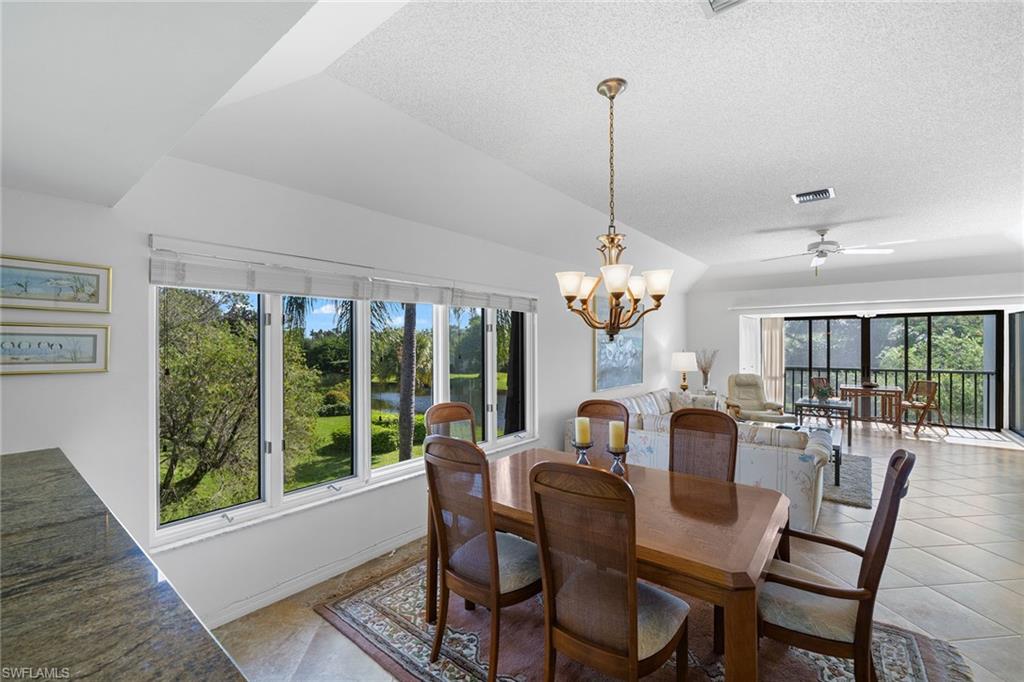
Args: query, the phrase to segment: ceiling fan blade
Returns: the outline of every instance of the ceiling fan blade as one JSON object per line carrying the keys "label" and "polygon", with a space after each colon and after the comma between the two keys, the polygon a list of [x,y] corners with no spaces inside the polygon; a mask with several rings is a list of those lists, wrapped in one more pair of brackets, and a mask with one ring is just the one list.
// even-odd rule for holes
{"label": "ceiling fan blade", "polygon": [[885,255],[893,253],[895,250],[885,248],[881,249],[875,248],[851,248],[847,249],[841,249],[839,253],[854,255]]}
{"label": "ceiling fan blade", "polygon": [[793,254],[765,259],[763,259],[759,262],[766,262],[779,260],[798,257],[805,257],[811,254],[808,252],[804,252],[797,254]]}
{"label": "ceiling fan blade", "polygon": [[826,256],[815,255],[812,259],[810,263],[810,268],[816,268],[822,265],[826,262]]}

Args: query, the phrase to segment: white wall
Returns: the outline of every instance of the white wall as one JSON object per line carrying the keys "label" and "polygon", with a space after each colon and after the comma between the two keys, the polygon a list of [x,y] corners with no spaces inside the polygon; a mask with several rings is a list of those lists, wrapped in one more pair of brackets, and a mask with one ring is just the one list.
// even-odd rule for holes
{"label": "white wall", "polygon": [[721,392],[726,392],[728,375],[737,372],[746,359],[740,357],[740,315],[769,316],[791,316],[902,312],[924,312],[946,310],[975,310],[1014,309],[1024,303],[1024,272],[964,277],[944,277],[771,289],[724,291],[691,291],[686,294],[687,349],[718,348],[719,353],[710,382]]}
{"label": "white wall", "polygon": [[[113,267],[113,314],[104,317],[6,310],[2,318],[9,321],[76,320],[111,324],[111,367],[107,374],[5,377],[0,382],[0,451],[6,453],[60,446],[128,530],[145,547],[149,535],[147,510],[156,484],[148,475],[154,432],[149,416],[156,384],[149,370],[156,344],[151,332],[153,301],[147,277],[149,233],[328,258],[391,270],[428,274],[537,294],[539,434],[543,445],[559,446],[562,423],[579,401],[591,396],[593,334],[564,309],[553,275],[555,270],[597,264],[590,242],[582,245],[569,264],[250,178],[172,158],[165,158],[113,209],[9,189],[3,191],[2,251],[11,254],[106,264]],[[153,555],[159,566],[200,616],[212,627],[422,535],[426,493],[420,476]],[[684,287],[700,274],[694,261],[635,231],[629,231],[628,261],[643,266],[676,267],[679,286],[646,326],[645,387],[667,386],[674,379],[668,370],[669,353],[684,346]],[[603,225],[603,216],[595,212],[594,226]],[[636,388],[601,395],[630,394]]]}

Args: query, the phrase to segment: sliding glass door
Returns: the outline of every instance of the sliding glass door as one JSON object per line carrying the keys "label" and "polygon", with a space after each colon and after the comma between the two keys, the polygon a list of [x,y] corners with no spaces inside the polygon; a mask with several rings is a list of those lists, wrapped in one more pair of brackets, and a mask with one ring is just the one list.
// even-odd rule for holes
{"label": "sliding glass door", "polygon": [[861,318],[851,317],[788,318],[784,327],[786,350],[785,397],[788,410],[794,399],[808,395],[810,377],[828,377],[833,389],[845,384],[859,384],[865,377],[882,386],[899,386],[906,392],[916,380],[932,380],[938,384],[938,404],[948,425],[971,428],[997,429],[1002,427],[1001,371],[1002,349],[1002,313],[998,311],[979,312],[892,314]]}

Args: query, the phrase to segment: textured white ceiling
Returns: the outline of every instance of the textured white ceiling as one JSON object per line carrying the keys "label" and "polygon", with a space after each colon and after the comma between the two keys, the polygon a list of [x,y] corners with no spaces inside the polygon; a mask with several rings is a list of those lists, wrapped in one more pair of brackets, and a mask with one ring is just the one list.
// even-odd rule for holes
{"label": "textured white ceiling", "polygon": [[[994,235],[989,252],[1022,244],[1022,5],[1018,3],[749,3],[708,20],[694,3],[411,3],[343,55],[327,72],[345,82],[601,211],[607,209],[606,103],[593,89],[604,76],[620,75],[631,83],[617,104],[617,214],[622,221],[707,263],[728,264],[801,251],[820,225],[838,225],[831,236],[849,245],[907,239],[923,242]],[[837,199],[803,207],[792,204],[790,193],[835,186]],[[913,260],[915,244],[899,245],[890,260],[847,261],[867,264]],[[803,262],[787,261],[765,267],[766,273],[807,269]]]}
{"label": "textured white ceiling", "polygon": [[2,111],[3,181],[4,185],[106,205],[114,205],[162,155],[292,26],[313,3],[297,2],[67,2],[4,2],[2,6]]}

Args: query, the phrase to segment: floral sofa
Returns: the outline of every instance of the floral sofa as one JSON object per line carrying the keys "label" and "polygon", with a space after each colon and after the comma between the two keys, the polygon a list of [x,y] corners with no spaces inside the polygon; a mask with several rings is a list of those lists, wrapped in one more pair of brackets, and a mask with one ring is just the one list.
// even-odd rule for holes
{"label": "floral sofa", "polygon": [[[824,469],[831,453],[831,437],[827,429],[809,433],[739,422],[738,427],[738,442],[736,482],[780,491],[790,499],[790,524],[795,530],[814,531],[822,501]],[[630,420],[628,437],[630,449],[627,461],[649,467],[667,469],[669,460],[669,424],[672,411],[690,407],[725,410],[721,398],[661,389],[657,391],[619,399],[629,410]],[[565,450],[571,451],[572,419],[565,426]]]}

